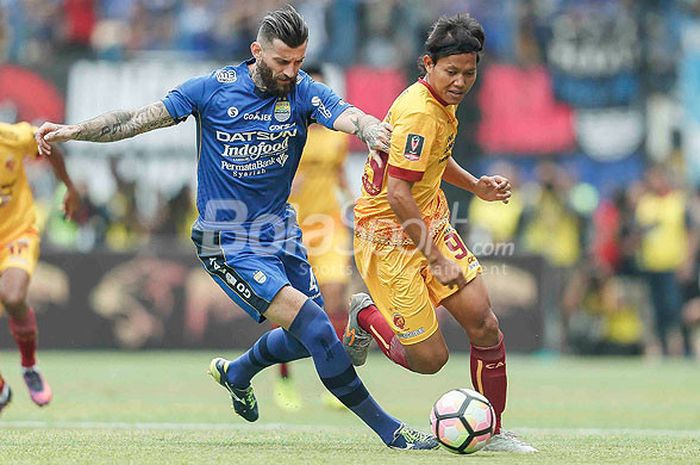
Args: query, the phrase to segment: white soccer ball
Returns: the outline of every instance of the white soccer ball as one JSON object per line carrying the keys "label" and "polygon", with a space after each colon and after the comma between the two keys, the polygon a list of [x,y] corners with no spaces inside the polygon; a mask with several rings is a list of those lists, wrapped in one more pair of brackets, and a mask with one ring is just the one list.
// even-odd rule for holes
{"label": "white soccer ball", "polygon": [[449,391],[441,396],[435,403],[430,414],[430,420],[432,432],[443,446],[449,451],[460,454],[471,454],[483,448],[494,433],[496,425],[496,417],[492,406],[486,397],[479,393],[470,389],[462,388]]}

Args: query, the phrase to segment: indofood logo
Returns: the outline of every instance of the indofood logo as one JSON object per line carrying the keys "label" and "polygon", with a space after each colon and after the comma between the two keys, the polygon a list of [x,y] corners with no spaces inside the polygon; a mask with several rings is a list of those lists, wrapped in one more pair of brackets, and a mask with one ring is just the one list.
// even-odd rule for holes
{"label": "indofood logo", "polygon": [[221,154],[223,157],[248,160],[256,160],[261,157],[275,156],[287,152],[289,145],[289,138],[297,135],[298,129],[293,129],[274,133],[262,131],[255,131],[240,133],[228,133],[221,131],[216,131],[216,136],[217,140],[224,143],[223,150]]}

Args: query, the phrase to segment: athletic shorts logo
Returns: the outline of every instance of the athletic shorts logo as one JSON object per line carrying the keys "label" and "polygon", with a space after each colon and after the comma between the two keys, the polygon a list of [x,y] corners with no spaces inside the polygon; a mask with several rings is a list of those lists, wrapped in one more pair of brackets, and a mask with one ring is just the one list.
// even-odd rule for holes
{"label": "athletic shorts logo", "polygon": [[397,333],[397,337],[401,339],[407,339],[419,336],[424,333],[425,333],[425,328],[421,327],[419,329],[407,332],[401,332]]}
{"label": "athletic shorts logo", "polygon": [[291,116],[291,105],[289,101],[284,100],[280,100],[275,103],[274,112],[273,112],[275,120],[279,122],[286,122]]}
{"label": "athletic shorts logo", "polygon": [[405,323],[406,325],[405,319],[403,316],[397,313],[393,313],[393,325],[402,330],[405,328]]}
{"label": "athletic shorts logo", "polygon": [[235,70],[231,69],[232,70],[221,70],[216,73],[216,78],[218,82],[223,83],[233,83],[237,81],[237,74]]}
{"label": "athletic shorts logo", "polygon": [[266,282],[267,280],[267,276],[261,271],[257,271],[253,276],[253,278],[257,283],[262,284]]}
{"label": "athletic shorts logo", "polygon": [[424,144],[424,137],[420,135],[414,134],[409,134],[407,138],[406,145],[404,151],[404,157],[411,161],[415,161],[419,160],[422,153],[423,148]]}
{"label": "athletic shorts logo", "polygon": [[234,106],[232,106],[228,108],[227,112],[228,116],[232,118],[236,118],[238,116],[239,112],[239,110]]}

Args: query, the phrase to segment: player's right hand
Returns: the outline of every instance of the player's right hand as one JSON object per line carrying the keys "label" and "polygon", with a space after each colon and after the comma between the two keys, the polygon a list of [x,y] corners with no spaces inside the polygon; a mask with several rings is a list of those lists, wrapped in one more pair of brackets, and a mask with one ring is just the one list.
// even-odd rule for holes
{"label": "player's right hand", "polygon": [[76,215],[81,205],[81,200],[78,191],[72,186],[68,188],[63,200],[62,208],[61,208],[65,218],[69,220],[75,220]]}
{"label": "player's right hand", "polygon": [[71,140],[77,131],[77,127],[73,125],[62,125],[49,122],[44,122],[36,132],[35,137],[40,155],[49,156],[51,153],[51,143],[56,143]]}
{"label": "player's right hand", "polygon": [[382,121],[367,126],[364,131],[365,140],[370,151],[381,151],[389,154],[391,136],[393,128],[389,123]]}
{"label": "player's right hand", "polygon": [[466,286],[467,282],[458,264],[451,260],[444,257],[444,256],[439,259],[430,265],[430,270],[434,277],[442,284],[452,288],[456,287],[460,289]]}

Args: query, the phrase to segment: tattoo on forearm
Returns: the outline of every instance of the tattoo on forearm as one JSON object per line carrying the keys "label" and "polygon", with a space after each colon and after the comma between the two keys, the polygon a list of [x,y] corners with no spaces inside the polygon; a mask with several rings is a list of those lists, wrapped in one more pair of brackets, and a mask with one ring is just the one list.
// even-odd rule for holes
{"label": "tattoo on forearm", "polygon": [[369,143],[373,142],[376,137],[376,133],[375,135],[369,134],[370,131],[366,131],[369,124],[366,117],[364,122],[362,117],[368,116],[354,109],[350,109],[351,112],[349,116],[349,121],[354,125],[354,129],[352,133],[365,143]]}
{"label": "tattoo on forearm", "polygon": [[156,129],[174,125],[176,122],[170,115],[162,102],[157,102],[136,110],[128,111],[115,111],[104,114],[82,123],[78,124],[79,129],[73,139],[96,142],[110,142],[128,138]]}
{"label": "tattoo on forearm", "polygon": [[354,129],[353,134],[358,135],[362,140],[361,126],[359,121],[359,117],[355,116],[350,118],[352,123],[353,123]]}

